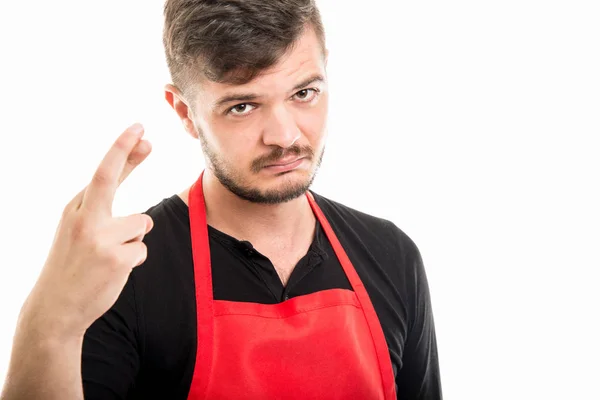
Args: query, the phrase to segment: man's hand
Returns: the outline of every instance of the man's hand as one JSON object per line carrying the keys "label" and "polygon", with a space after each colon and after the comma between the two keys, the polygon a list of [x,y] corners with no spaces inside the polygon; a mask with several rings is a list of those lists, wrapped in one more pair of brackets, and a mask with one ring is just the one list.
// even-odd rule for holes
{"label": "man's hand", "polygon": [[118,137],[100,164],[89,184],[68,203],[64,210],[47,259],[38,280],[23,307],[20,319],[30,333],[42,336],[51,335],[59,339],[82,338],[89,326],[115,303],[123,288],[132,269],[144,262],[147,256],[147,249],[142,240],[153,226],[152,218],[144,214],[136,214],[119,218],[112,218],[112,205],[117,188],[138,165],[145,160],[151,151],[150,142],[141,139],[144,128],[139,124],[134,124]]}

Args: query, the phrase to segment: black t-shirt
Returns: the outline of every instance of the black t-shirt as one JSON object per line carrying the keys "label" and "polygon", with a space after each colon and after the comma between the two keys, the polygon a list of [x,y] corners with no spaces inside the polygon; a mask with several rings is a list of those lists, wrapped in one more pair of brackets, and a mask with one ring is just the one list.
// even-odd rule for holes
{"label": "black t-shirt", "polygon": [[[116,303],[86,331],[82,350],[82,375],[85,398],[94,400],[127,399],[187,399],[192,379],[196,354],[196,304],[188,207],[178,195],[172,195],[144,212],[153,218],[154,228],[143,238],[148,250],[146,262],[134,269]],[[321,196],[310,190],[328,220],[367,290],[379,319],[387,342],[397,387],[398,399],[420,399],[437,400],[442,398],[434,323],[427,280],[421,256],[415,243],[392,222],[363,213]],[[294,297],[332,288],[352,288],[318,220],[314,239],[307,253],[297,264],[284,288],[271,262],[254,248],[250,242],[237,239],[208,226],[214,298],[218,300],[243,301],[272,304]]]}

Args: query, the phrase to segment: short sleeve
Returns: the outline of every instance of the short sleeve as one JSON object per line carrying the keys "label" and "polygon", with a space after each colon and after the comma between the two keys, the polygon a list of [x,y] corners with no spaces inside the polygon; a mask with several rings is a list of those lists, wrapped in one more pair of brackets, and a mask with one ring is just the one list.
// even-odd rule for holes
{"label": "short sleeve", "polygon": [[82,350],[82,364],[81,368],[84,397],[87,400],[107,400],[126,399],[133,388],[140,365],[134,279],[135,274],[131,273],[120,295],[114,305],[103,315],[92,324],[85,333]]}
{"label": "short sleeve", "polygon": [[407,337],[403,351],[402,366],[396,377],[398,400],[442,400],[442,393],[433,310],[427,276],[421,254],[415,242],[398,228],[394,226],[396,234],[400,241],[404,274],[407,295],[409,319]]}

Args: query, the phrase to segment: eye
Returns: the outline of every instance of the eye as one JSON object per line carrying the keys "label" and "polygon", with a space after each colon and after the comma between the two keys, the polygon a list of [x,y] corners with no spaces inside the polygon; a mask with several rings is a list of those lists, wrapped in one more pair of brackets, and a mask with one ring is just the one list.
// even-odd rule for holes
{"label": "eye", "polygon": [[297,97],[301,102],[309,102],[313,100],[318,94],[319,90],[314,88],[310,88],[308,89],[303,89],[298,92],[293,96]]}
{"label": "eye", "polygon": [[227,110],[227,114],[233,114],[231,115],[242,116],[248,114],[249,112],[254,106],[250,104],[246,103],[241,103],[243,104],[239,104],[232,107]]}

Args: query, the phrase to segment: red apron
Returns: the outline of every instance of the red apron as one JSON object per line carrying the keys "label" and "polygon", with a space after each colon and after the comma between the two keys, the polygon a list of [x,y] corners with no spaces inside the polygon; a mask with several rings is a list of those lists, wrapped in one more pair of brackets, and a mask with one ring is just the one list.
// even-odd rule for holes
{"label": "red apron", "polygon": [[296,297],[277,304],[265,304],[217,300],[213,299],[209,242],[202,182],[203,171],[189,191],[189,208],[197,309],[197,354],[188,400],[246,399],[269,400],[274,399],[297,400],[325,399],[396,400],[395,383],[388,348],[378,318],[364,286],[327,220],[310,192],[305,192],[311,207],[321,224],[354,290],[331,289]]}

